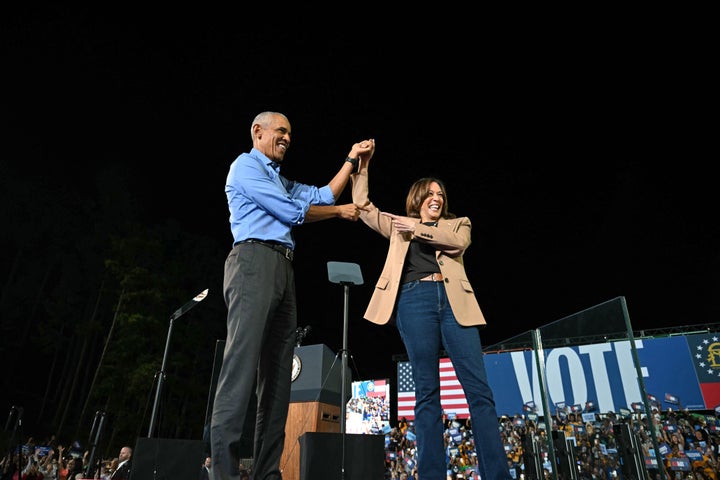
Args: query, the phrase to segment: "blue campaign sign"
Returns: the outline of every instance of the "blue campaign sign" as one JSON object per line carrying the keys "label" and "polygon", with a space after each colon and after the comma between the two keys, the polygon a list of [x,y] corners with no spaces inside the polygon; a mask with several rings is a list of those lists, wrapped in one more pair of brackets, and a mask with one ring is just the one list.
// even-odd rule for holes
{"label": "blue campaign sign", "polygon": [[[637,378],[638,371],[633,360],[634,356],[629,340],[557,348],[544,350],[548,408],[552,416],[570,405],[578,409],[585,405],[585,412],[621,412],[625,417],[633,411],[644,411],[644,400],[661,408],[670,404],[690,411],[720,409],[720,333],[710,333],[701,335],[681,335],[658,338],[635,339],[640,372],[647,397],[643,398]],[[535,356],[531,350],[488,353],[484,357],[489,382],[495,399],[497,416],[526,413],[529,421],[545,415]],[[664,398],[661,405],[657,398]]]}
{"label": "blue campaign sign", "polygon": [[684,452],[687,457],[692,461],[702,461],[703,458],[702,453],[697,450],[685,450]]}
{"label": "blue campaign sign", "polygon": [[668,462],[671,470],[676,471],[691,471],[692,469],[690,464],[690,460],[687,458],[678,457],[670,458]]}
{"label": "blue campaign sign", "polygon": [[[584,405],[591,401],[599,412],[617,412],[643,400],[637,379],[637,374],[629,340],[586,345],[548,349],[544,352],[550,414],[556,414],[556,405]],[[635,340],[645,390],[648,394],[663,395],[668,392],[681,399],[683,408],[698,410],[710,409],[714,407],[705,405],[695,369],[693,355],[684,336]],[[491,353],[485,355],[485,363],[489,381],[493,391],[498,416],[520,413],[526,404],[542,405],[538,374],[533,351],[522,351]]]}

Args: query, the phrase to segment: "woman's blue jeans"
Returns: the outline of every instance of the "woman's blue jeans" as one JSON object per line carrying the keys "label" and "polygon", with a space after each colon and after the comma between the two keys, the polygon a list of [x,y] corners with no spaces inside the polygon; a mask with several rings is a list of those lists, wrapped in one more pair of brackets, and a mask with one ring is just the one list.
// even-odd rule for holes
{"label": "woman's blue jeans", "polygon": [[419,480],[445,480],[447,466],[443,436],[444,430],[440,392],[439,357],[441,349],[445,350],[450,358],[469,405],[471,425],[478,461],[478,472],[483,480],[500,480],[511,479],[506,456],[500,437],[498,419],[492,392],[488,382],[478,327],[465,327],[458,324],[448,302],[445,287],[442,282],[412,281],[401,286],[397,305],[396,322],[411,363],[416,395],[415,416],[415,427]]}

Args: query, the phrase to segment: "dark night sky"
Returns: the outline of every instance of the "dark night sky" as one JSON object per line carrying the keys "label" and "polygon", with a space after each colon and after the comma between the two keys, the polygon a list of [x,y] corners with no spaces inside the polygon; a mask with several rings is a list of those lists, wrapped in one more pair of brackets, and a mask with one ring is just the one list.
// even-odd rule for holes
{"label": "dark night sky", "polygon": [[[612,42],[590,31],[494,36],[451,27],[407,34],[380,28],[323,30],[275,25],[262,33],[249,18],[225,18],[221,12],[186,12],[172,22],[160,14],[72,12],[55,7],[42,12],[11,15],[2,20],[4,160],[12,174],[64,184],[73,195],[91,197],[99,173],[119,166],[129,180],[127,189],[143,206],[147,221],[177,220],[188,232],[208,234],[231,246],[223,186],[229,163],[250,146],[249,125],[256,112],[275,109],[288,115],[293,127],[293,143],[282,173],[305,183],[326,184],[355,141],[374,136],[378,144],[371,173],[371,197],[382,209],[402,214],[407,187],[420,176],[436,175],[447,181],[450,210],[473,221],[473,244],[465,255],[467,270],[489,324],[482,337],[486,346],[613,298],[625,295],[634,328],[648,329],[716,322],[719,310],[717,192],[708,154],[703,147],[711,131],[704,121],[708,71],[677,41],[646,42],[643,36],[614,32]],[[369,324],[361,318],[384,259],[386,241],[363,225],[334,220],[296,228],[300,325],[314,326],[305,343],[326,343],[336,352],[342,345],[342,288],[327,282],[327,261],[355,262],[360,265],[366,283],[351,289],[349,347],[361,376],[394,376],[391,355],[405,352],[394,329]],[[350,201],[349,187],[339,202]]]}

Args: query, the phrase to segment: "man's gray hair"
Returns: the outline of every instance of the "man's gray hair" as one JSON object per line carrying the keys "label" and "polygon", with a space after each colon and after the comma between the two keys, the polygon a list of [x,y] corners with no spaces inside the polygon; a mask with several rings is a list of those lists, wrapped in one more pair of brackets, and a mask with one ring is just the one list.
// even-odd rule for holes
{"label": "man's gray hair", "polygon": [[253,134],[253,126],[258,124],[264,127],[268,125],[273,117],[277,116],[281,116],[287,120],[287,118],[284,114],[277,112],[269,111],[265,111],[258,114],[254,119],[251,125],[251,139],[255,140],[254,139]]}

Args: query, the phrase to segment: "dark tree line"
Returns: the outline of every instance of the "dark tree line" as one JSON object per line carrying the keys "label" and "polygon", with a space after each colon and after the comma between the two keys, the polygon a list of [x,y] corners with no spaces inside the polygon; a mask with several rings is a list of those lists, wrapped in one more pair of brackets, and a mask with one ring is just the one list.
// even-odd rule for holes
{"label": "dark tree line", "polygon": [[38,443],[53,434],[64,444],[77,441],[86,448],[97,412],[105,412],[105,421],[98,454],[105,457],[114,455],[122,445],[133,444],[137,437],[147,436],[156,388],[173,312],[208,287],[210,293],[201,305],[174,321],[156,424],[158,438],[202,438],[216,341],[224,337],[225,309],[221,294],[222,266],[227,250],[210,238],[189,232],[176,222],[157,223],[142,220],[143,210],[124,183],[121,170],[109,167],[94,182],[97,192],[90,197],[76,195],[68,185],[57,185],[51,175],[36,175],[17,166],[18,170],[0,178],[0,199],[3,227],[0,231],[0,355],[3,367],[1,405],[9,413],[14,406],[22,411],[20,423],[9,415],[3,434],[8,445],[33,436]]}

